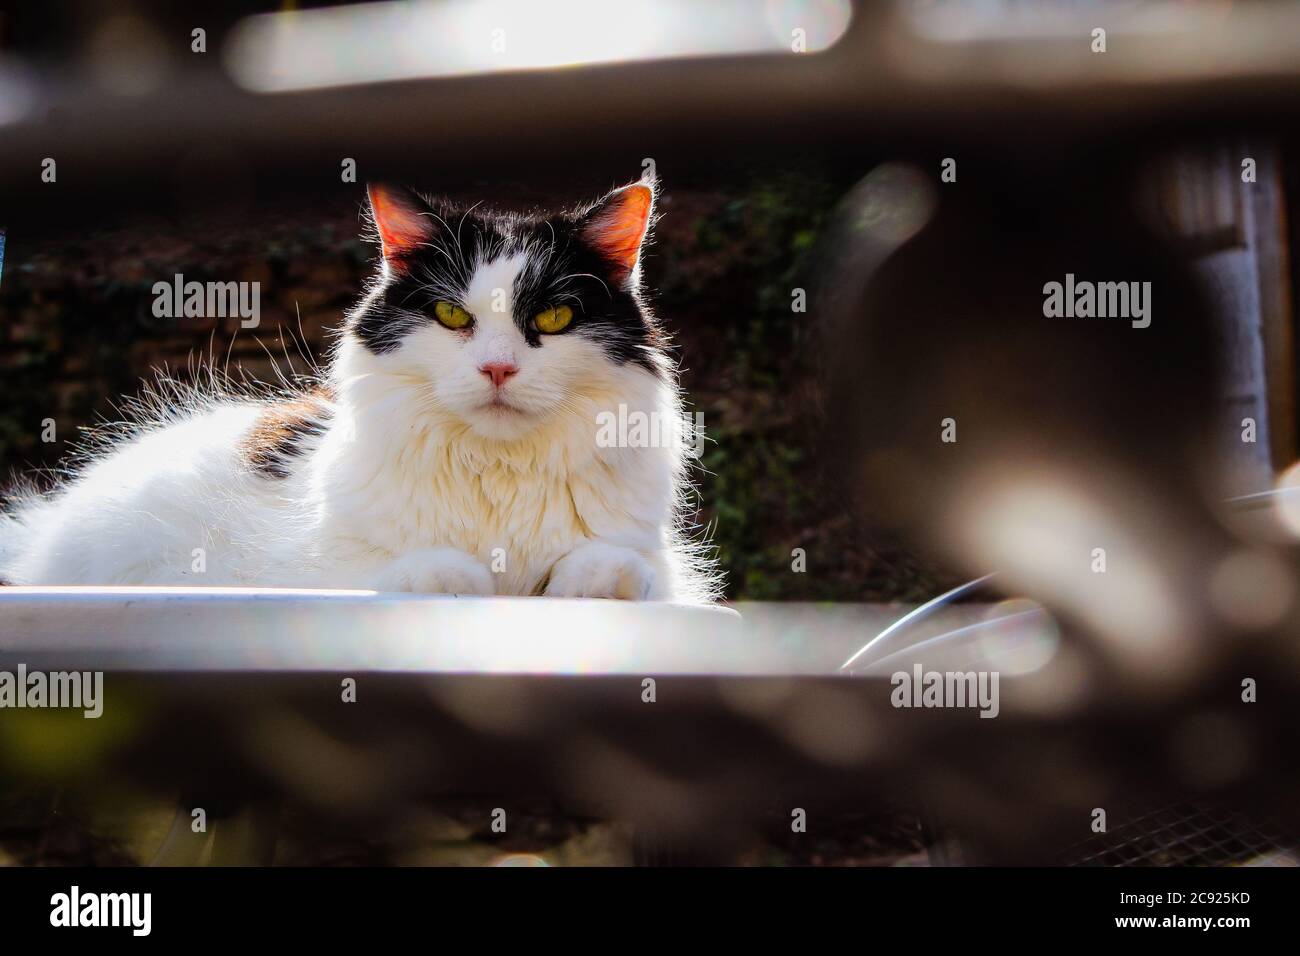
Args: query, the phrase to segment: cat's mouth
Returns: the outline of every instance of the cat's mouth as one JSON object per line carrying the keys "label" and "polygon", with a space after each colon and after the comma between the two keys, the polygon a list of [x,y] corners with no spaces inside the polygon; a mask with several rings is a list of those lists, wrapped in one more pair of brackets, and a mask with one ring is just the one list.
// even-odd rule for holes
{"label": "cat's mouth", "polygon": [[487,411],[498,414],[522,414],[525,410],[511,403],[498,393],[482,406]]}

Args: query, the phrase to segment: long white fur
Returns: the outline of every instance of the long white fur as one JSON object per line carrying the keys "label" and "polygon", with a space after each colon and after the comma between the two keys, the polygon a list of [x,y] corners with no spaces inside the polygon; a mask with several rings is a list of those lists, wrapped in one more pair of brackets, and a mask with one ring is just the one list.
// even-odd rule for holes
{"label": "long white fur", "polygon": [[[698,602],[716,597],[716,579],[680,524],[689,486],[684,442],[664,447],[599,447],[598,413],[627,410],[682,420],[677,387],[637,365],[612,363],[595,343],[578,334],[548,336],[542,348],[529,348],[511,317],[510,290],[524,255],[479,263],[464,303],[477,320],[469,340],[430,321],[391,352],[376,356],[349,334],[342,335],[326,376],[336,396],[328,425],[280,480],[257,474],[241,448],[266,404],[266,399],[210,396],[153,409],[160,420],[109,446],[54,494],[19,497],[0,519],[0,579],[14,585],[236,585],[369,588],[448,593],[608,597]],[[489,359],[511,359],[520,367],[503,392],[517,412],[486,408],[493,386],[477,367]]]}

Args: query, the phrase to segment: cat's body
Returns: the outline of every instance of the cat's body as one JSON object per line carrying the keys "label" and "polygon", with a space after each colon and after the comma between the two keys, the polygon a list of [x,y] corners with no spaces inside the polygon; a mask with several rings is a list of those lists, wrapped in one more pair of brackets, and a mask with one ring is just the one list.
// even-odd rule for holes
{"label": "cat's body", "polygon": [[601,415],[622,412],[682,421],[681,399],[656,326],[640,301],[638,259],[654,195],[647,184],[618,190],[593,208],[553,219],[451,215],[411,193],[372,189],[372,209],[386,256],[382,273],[347,323],[319,387],[280,399],[218,398],[153,403],[163,418],[108,446],[54,494],[21,498],[0,521],[0,579],[15,585],[122,584],[368,588],[436,593],[576,596],[699,601],[714,596],[714,576],[681,529],[687,463],[685,443],[611,443],[597,440]]}

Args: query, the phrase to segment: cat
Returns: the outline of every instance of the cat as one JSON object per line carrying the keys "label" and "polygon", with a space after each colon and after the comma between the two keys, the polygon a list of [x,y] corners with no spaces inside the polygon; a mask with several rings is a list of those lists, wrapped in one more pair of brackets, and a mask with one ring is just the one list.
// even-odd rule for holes
{"label": "cat", "polygon": [[[640,264],[654,218],[657,182],[643,178],[577,210],[551,214],[506,214],[453,206],[403,186],[368,186],[370,237],[378,242],[377,273],[343,323],[318,382],[275,397],[162,389],[143,405],[150,412],[96,451],[52,493],[16,493],[0,515],[0,580],[12,585],[180,585],[351,588],[464,595],[536,595],[704,603],[718,598],[716,568],[687,526],[690,459],[677,373],[664,332],[645,301]],[[598,419],[621,409],[681,422],[680,442],[598,442]]]}

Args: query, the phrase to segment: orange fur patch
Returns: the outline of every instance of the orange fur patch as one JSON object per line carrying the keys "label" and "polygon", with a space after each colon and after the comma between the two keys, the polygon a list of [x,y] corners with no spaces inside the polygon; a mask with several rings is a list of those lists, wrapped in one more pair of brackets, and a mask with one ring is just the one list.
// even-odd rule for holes
{"label": "orange fur patch", "polygon": [[290,462],[301,452],[304,439],[322,434],[331,413],[332,392],[324,387],[319,387],[296,398],[268,406],[257,419],[244,441],[242,449],[244,457],[252,468],[267,477],[288,478]]}

